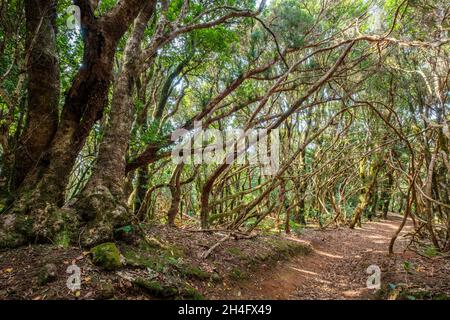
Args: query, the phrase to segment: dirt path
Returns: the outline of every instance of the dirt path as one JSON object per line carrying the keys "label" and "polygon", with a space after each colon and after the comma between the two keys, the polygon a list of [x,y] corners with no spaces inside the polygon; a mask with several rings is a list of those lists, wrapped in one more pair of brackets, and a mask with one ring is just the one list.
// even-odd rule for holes
{"label": "dirt path", "polygon": [[[392,271],[396,264],[411,256],[403,252],[407,242],[401,235],[397,240],[395,247],[396,256],[389,258],[387,254],[387,248],[392,235],[398,227],[402,217],[393,215],[387,220],[367,223],[361,228],[354,230],[346,228],[332,229],[323,231],[307,230],[300,238],[311,243],[315,252],[305,257],[300,256],[288,262],[280,263],[276,268],[262,274],[253,276],[253,278],[239,288],[234,289],[233,295],[245,299],[369,299],[374,298],[374,291],[366,288],[366,282],[369,275],[365,273],[368,266],[374,264],[379,266],[383,272]],[[409,231],[411,227],[408,223],[401,234]]]}

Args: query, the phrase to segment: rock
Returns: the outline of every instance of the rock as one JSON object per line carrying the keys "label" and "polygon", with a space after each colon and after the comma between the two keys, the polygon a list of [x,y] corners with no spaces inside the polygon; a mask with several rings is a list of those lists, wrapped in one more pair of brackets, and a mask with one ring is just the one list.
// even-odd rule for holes
{"label": "rock", "polygon": [[183,299],[194,300],[203,300],[204,296],[194,288],[189,285],[180,282],[176,283],[160,282],[155,280],[139,278],[134,281],[134,284],[143,289],[150,294],[156,297],[165,298]]}
{"label": "rock", "polygon": [[158,297],[166,298],[176,296],[178,292],[177,288],[178,287],[167,284],[160,283],[159,281],[140,278],[139,278],[134,281],[134,283],[139,287],[140,287],[152,295]]}
{"label": "rock", "polygon": [[112,299],[114,296],[115,291],[114,287],[111,282],[102,281],[100,284],[100,290],[99,295],[100,293],[100,299]]}
{"label": "rock", "polygon": [[214,272],[211,276],[211,280],[214,282],[218,282],[222,281],[222,277],[216,272]]}
{"label": "rock", "polygon": [[104,269],[109,270],[119,269],[122,265],[120,256],[120,252],[117,247],[114,243],[108,242],[109,243],[104,243],[94,247],[90,251],[92,256],[92,260],[94,264]]}
{"label": "rock", "polygon": [[38,284],[40,285],[44,285],[55,280],[57,277],[57,268],[55,264],[49,263],[42,267],[38,274]]}

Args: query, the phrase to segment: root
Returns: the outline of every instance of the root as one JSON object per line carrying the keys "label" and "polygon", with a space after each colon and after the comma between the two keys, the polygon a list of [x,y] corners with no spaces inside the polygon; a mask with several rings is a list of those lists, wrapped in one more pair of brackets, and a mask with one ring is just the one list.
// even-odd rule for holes
{"label": "root", "polygon": [[82,246],[87,247],[91,247],[97,244],[112,240],[115,229],[123,226],[129,224],[131,219],[126,203],[120,200],[111,193],[109,189],[103,186],[98,186],[91,191],[86,189],[78,200],[77,199],[74,205],[80,223],[85,227],[79,238]]}

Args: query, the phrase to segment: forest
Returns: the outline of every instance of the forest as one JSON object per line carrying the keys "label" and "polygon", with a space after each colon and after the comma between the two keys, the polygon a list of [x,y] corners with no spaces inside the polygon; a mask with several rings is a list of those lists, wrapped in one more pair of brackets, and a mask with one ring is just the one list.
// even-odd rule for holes
{"label": "forest", "polygon": [[0,300],[93,299],[294,299],[381,299],[385,300],[450,299],[450,66],[449,51],[450,3],[441,0],[0,0]]}

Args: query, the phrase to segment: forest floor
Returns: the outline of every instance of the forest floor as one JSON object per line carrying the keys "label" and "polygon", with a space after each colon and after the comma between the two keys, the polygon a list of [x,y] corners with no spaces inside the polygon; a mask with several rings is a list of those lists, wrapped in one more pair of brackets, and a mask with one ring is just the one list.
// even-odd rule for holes
{"label": "forest floor", "polygon": [[[450,258],[423,251],[419,254],[405,249],[408,242],[403,236],[412,229],[409,222],[396,242],[394,256],[388,256],[387,250],[390,239],[401,221],[401,216],[391,215],[389,219],[364,223],[362,228],[351,230],[345,227],[322,230],[306,228],[296,235],[261,235],[247,239],[224,238],[228,234],[221,232],[197,232],[160,226],[147,227],[145,231],[151,241],[116,242],[120,252],[121,266],[114,270],[105,270],[92,262],[90,253],[77,247],[65,248],[53,245],[34,245],[11,250],[0,251],[0,299],[179,299],[411,299],[444,299],[450,296]],[[74,264],[81,268],[81,286],[79,290],[69,290],[67,286],[67,267]],[[367,289],[366,282],[369,275],[365,272],[370,264],[381,268],[381,290]],[[206,258],[202,255],[216,243],[220,243]]]}
{"label": "forest floor", "polygon": [[[440,256],[428,257],[406,249],[409,240],[403,236],[412,230],[412,224],[409,220],[395,243],[393,256],[388,256],[388,246],[391,238],[401,222],[402,216],[391,214],[388,219],[365,223],[362,227],[352,230],[347,227],[321,230],[315,229],[306,229],[299,238],[310,243],[314,249],[312,254],[306,256],[296,257],[287,262],[279,263],[276,268],[256,277],[243,285],[239,289],[239,296],[245,299],[448,299],[450,295],[450,258]],[[371,265],[378,266],[381,270],[381,290],[368,289],[366,282],[371,273],[366,273],[367,268]],[[233,298],[235,292],[226,297]]]}

